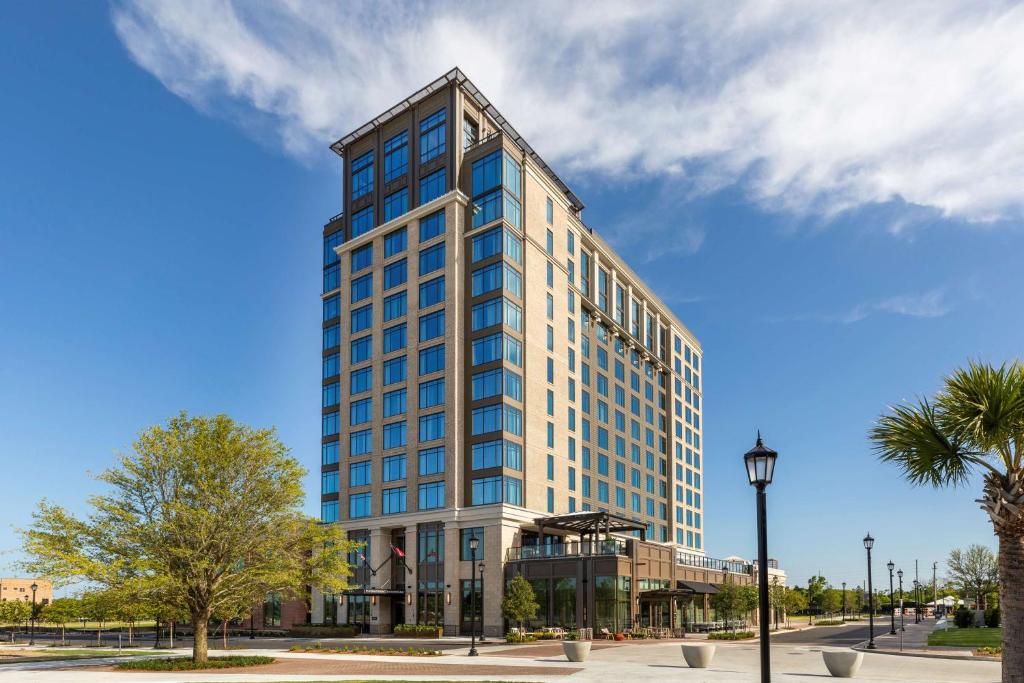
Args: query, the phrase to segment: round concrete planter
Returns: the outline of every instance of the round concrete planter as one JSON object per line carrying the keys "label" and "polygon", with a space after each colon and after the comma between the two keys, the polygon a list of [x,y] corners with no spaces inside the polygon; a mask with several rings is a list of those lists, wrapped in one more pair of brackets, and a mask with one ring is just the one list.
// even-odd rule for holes
{"label": "round concrete planter", "polygon": [[830,674],[834,677],[847,678],[851,678],[855,677],[861,665],[863,658],[863,653],[850,650],[822,650],[823,660]]}
{"label": "round concrete planter", "polygon": [[681,648],[684,659],[690,668],[707,668],[710,664],[713,658],[715,652],[716,646],[708,644],[682,644]]}
{"label": "round concrete planter", "polygon": [[588,659],[592,645],[591,641],[563,641],[562,645],[564,653],[569,661],[574,662],[583,662]]}

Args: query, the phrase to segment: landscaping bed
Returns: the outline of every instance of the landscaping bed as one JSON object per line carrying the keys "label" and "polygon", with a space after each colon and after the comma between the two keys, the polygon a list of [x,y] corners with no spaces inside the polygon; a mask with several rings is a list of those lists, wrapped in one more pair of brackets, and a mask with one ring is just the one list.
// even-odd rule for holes
{"label": "landscaping bed", "polygon": [[359,635],[361,631],[361,627],[354,625],[328,625],[324,626],[318,625],[296,625],[288,630],[288,635],[295,637],[336,638],[351,638]]}
{"label": "landscaping bed", "polygon": [[750,631],[739,631],[735,632],[719,631],[717,632],[713,632],[708,635],[708,640],[724,640],[729,641],[753,639],[755,636],[754,632]]}
{"label": "landscaping bed", "polygon": [[424,648],[396,648],[361,646],[347,646],[336,648],[324,648],[318,643],[311,647],[293,646],[288,651],[293,652],[327,654],[351,654],[385,656],[441,656],[442,651]]}
{"label": "landscaping bed", "polygon": [[272,657],[260,656],[226,656],[224,657],[210,657],[207,662],[197,663],[188,657],[181,657],[154,659],[138,660],[121,663],[116,666],[116,670],[149,671],[200,671],[214,669],[222,669],[273,664],[276,660]]}

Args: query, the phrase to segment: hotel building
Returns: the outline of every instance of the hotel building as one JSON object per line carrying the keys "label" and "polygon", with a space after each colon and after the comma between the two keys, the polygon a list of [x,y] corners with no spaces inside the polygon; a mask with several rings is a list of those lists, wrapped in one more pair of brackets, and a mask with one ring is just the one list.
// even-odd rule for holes
{"label": "hotel building", "polygon": [[541,607],[536,624],[624,628],[636,621],[674,627],[708,618],[707,595],[728,576],[749,584],[750,564],[709,559],[703,553],[702,349],[697,339],[598,233],[581,220],[583,203],[461,71],[455,69],[331,145],[343,162],[343,209],[323,229],[322,520],[343,525],[351,538],[366,544],[354,557],[353,589],[340,596],[314,596],[313,623],[359,623],[370,633],[387,633],[398,623],[437,624],[448,633],[467,632],[472,621],[470,537],[479,538],[477,602],[485,633],[497,636],[505,626],[500,607],[502,588],[512,575],[522,573],[533,583]]}

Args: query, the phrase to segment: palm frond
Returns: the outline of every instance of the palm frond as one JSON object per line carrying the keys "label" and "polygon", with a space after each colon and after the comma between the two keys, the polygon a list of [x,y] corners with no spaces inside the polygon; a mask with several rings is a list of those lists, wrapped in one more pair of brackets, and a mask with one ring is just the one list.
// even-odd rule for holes
{"label": "palm frond", "polygon": [[881,417],[869,436],[874,443],[874,449],[882,461],[895,463],[902,469],[905,477],[914,484],[938,487],[963,484],[978,461],[978,453],[969,449],[961,438],[943,428],[943,417],[932,403],[925,399],[917,405],[907,405],[891,407],[891,413]]}
{"label": "palm frond", "polygon": [[980,452],[997,453],[1007,467],[1011,467],[1014,445],[1024,434],[1024,367],[1017,363],[997,367],[987,364],[971,362],[967,368],[959,369],[946,378],[945,389],[937,399],[946,429],[959,435]]}

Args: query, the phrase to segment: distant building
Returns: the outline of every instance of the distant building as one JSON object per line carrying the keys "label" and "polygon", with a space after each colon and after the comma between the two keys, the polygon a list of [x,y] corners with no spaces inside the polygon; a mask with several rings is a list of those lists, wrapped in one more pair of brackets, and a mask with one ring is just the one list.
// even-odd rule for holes
{"label": "distant building", "polygon": [[37,604],[44,605],[49,604],[53,598],[53,587],[50,581],[42,579],[0,577],[0,600],[17,600],[31,603],[33,598],[32,584],[36,584],[35,600]]}

